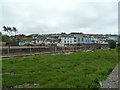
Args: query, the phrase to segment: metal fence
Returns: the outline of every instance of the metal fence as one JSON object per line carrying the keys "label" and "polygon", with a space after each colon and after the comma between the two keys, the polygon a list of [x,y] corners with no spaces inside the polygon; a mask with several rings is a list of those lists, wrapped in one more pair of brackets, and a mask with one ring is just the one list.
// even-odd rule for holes
{"label": "metal fence", "polygon": [[108,45],[83,45],[79,46],[68,46],[64,47],[50,46],[6,46],[2,47],[2,57],[18,56],[24,56],[31,55],[44,54],[48,54],[61,53],[72,52],[81,51],[90,50],[94,50],[100,47],[101,49],[105,49],[108,48]]}

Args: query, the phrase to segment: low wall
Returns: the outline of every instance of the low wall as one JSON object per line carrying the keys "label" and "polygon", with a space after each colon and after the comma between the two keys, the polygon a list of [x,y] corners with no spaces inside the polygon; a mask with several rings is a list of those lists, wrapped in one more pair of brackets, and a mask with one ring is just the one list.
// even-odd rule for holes
{"label": "low wall", "polygon": [[24,46],[26,47],[21,46],[15,47],[17,46],[6,47],[2,47],[2,55],[9,55],[7,54],[12,55],[23,54],[27,54],[37,53],[46,52],[62,52],[63,50],[66,51],[72,51],[79,50],[77,51],[90,50],[94,50],[100,47],[100,48],[105,49],[109,48],[109,46],[108,45],[96,44],[82,44],[79,46],[68,46],[63,48],[65,49],[61,49],[64,47],[56,47],[52,46],[48,47],[35,46],[31,47],[33,46],[29,47],[31,46]]}

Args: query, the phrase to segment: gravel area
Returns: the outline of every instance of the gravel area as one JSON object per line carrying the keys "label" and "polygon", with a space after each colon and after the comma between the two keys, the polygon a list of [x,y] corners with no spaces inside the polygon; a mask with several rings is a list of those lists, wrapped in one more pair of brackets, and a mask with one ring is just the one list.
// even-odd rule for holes
{"label": "gravel area", "polygon": [[110,90],[110,88],[114,89],[115,90],[120,90],[120,87],[118,81],[119,83],[119,73],[118,72],[120,68],[120,62],[114,69],[108,77],[105,82],[104,81],[100,89],[100,90],[104,90],[104,88],[108,88],[108,90]]}

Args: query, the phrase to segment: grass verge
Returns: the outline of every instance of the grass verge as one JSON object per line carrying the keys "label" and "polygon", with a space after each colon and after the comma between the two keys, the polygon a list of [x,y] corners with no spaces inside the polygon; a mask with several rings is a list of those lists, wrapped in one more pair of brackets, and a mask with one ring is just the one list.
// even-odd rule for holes
{"label": "grass verge", "polygon": [[2,71],[3,75],[2,76],[3,88],[15,88],[13,87],[22,88],[99,88],[100,86],[99,82],[102,81],[106,80],[106,79],[118,62],[118,57],[117,53],[115,49],[106,49],[102,50],[98,50],[94,52],[79,52],[66,55],[65,54],[53,55],[41,55],[33,56],[18,58],[13,58],[7,59],[2,61]]}

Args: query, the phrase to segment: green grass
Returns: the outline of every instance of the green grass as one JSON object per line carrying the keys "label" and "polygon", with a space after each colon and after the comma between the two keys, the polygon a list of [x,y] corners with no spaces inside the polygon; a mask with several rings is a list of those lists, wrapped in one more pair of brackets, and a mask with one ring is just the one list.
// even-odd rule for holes
{"label": "green grass", "polygon": [[[18,58],[12,58],[5,60],[3,60],[2,64],[3,64],[2,68],[3,72],[3,88],[8,88],[13,87],[17,85],[22,85],[26,83],[30,83],[31,84],[36,83],[40,84],[36,86],[32,85],[25,88],[31,87],[29,88],[98,88],[100,87],[99,82],[99,81],[103,81],[105,80],[116,65],[118,62],[118,57],[117,53],[115,49],[110,49],[108,50],[98,50],[94,52],[79,52],[67,55],[62,54],[56,55],[41,55],[33,56]],[[7,74],[5,73],[13,72],[16,74]]]}

